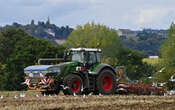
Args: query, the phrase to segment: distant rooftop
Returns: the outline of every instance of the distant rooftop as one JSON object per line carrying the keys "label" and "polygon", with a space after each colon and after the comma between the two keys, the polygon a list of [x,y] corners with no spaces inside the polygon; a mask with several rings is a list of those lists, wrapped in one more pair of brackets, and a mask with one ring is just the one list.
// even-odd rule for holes
{"label": "distant rooftop", "polygon": [[93,48],[72,48],[69,50],[76,51],[97,51],[101,52],[101,49]]}
{"label": "distant rooftop", "polygon": [[149,56],[150,59],[155,59],[159,58],[159,56]]}

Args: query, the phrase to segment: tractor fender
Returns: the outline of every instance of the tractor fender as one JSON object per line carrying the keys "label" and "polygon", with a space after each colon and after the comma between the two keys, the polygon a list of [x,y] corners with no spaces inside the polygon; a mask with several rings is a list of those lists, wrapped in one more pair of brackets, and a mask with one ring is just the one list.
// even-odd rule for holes
{"label": "tractor fender", "polygon": [[107,64],[102,64],[98,65],[95,69],[96,70],[89,73],[92,74],[97,75],[101,73],[101,71],[103,71],[105,69],[111,69],[109,70],[113,71],[114,74],[116,74],[115,69],[111,66]]}

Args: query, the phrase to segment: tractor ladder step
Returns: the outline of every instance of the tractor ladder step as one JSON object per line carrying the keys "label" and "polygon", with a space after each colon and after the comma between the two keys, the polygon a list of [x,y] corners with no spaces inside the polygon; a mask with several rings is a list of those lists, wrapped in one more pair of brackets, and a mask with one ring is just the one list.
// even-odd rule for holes
{"label": "tractor ladder step", "polygon": [[95,75],[89,75],[89,89],[93,91],[94,89],[95,91],[95,87],[96,79]]}

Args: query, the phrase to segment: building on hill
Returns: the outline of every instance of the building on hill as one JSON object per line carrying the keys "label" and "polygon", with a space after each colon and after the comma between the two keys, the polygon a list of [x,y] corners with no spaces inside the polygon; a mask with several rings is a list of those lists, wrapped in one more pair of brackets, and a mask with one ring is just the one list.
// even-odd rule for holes
{"label": "building on hill", "polygon": [[149,59],[158,59],[160,57],[158,56],[149,56]]}
{"label": "building on hill", "polygon": [[132,38],[130,39],[135,39],[136,41],[135,37],[136,39],[137,33],[136,31],[133,31],[129,29],[119,29],[118,28],[117,33],[119,36],[120,37],[126,37],[127,39]]}

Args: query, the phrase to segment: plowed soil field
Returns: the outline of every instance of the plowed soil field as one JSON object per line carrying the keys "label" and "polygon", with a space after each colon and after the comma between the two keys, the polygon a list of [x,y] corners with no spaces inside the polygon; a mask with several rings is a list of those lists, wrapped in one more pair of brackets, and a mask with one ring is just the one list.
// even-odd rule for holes
{"label": "plowed soil field", "polygon": [[[24,92],[19,91],[21,92],[0,92],[0,110],[175,110],[175,96],[146,96],[126,95],[115,95],[105,96],[101,95],[77,96],[66,96],[61,93],[60,95],[56,96],[57,95],[51,96],[43,96],[38,92],[31,92],[22,91]],[[20,96],[21,93],[21,98]]]}

